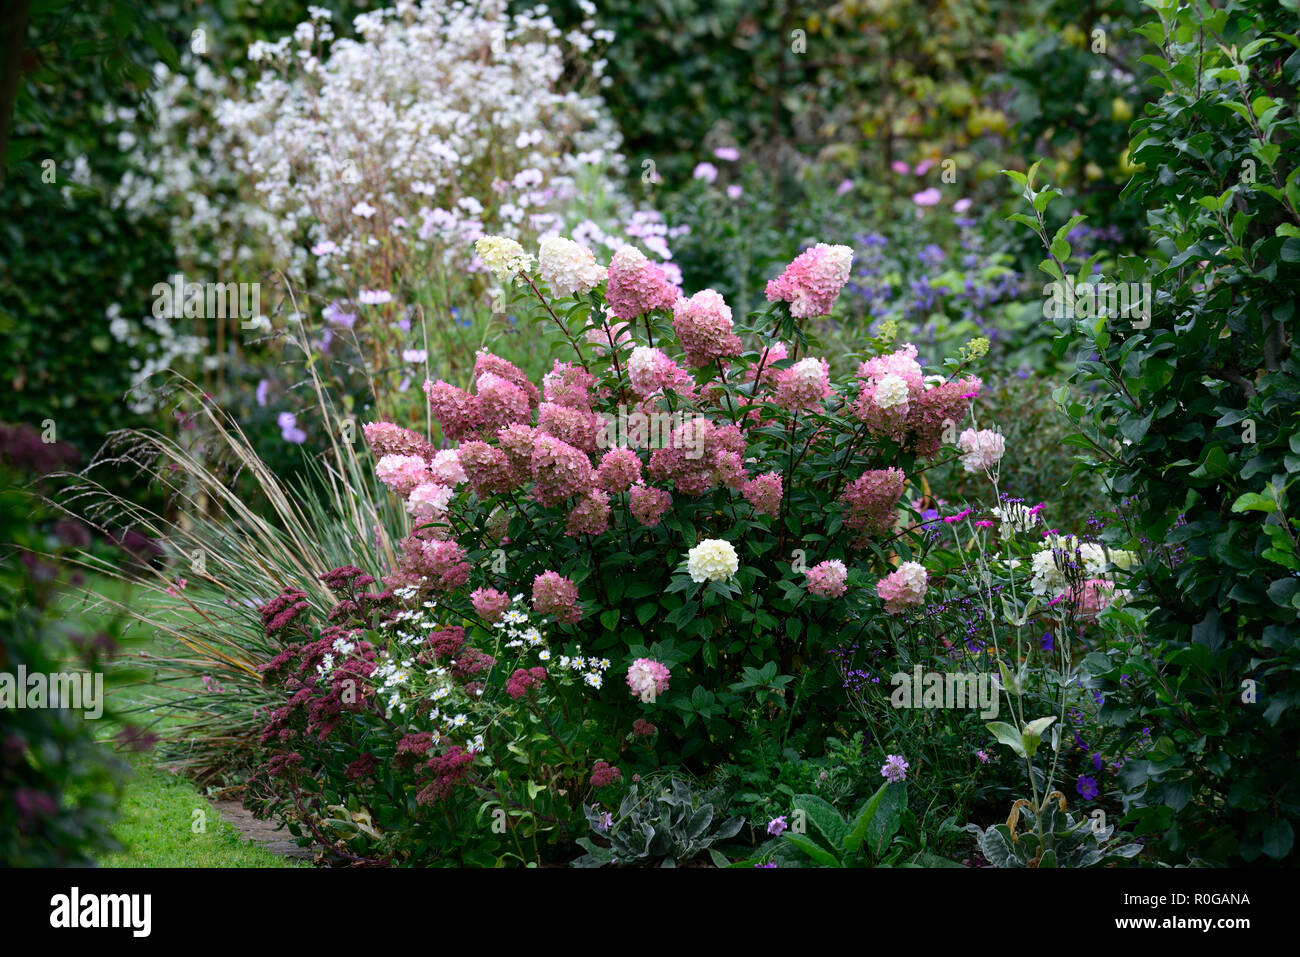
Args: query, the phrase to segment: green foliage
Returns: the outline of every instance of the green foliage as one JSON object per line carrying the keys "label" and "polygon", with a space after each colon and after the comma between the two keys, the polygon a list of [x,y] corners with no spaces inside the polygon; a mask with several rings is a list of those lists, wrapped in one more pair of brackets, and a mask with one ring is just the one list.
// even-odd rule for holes
{"label": "green foliage", "polygon": [[798,834],[792,828],[781,835],[783,841],[803,854],[816,866],[835,867],[869,866],[873,863],[889,863],[893,856],[884,853],[900,826],[907,803],[907,785],[886,782],[850,817],[846,817],[818,795],[798,794],[794,801],[794,814],[797,821],[811,825]]}
{"label": "green foliage", "polygon": [[727,867],[728,859],[711,845],[737,836],[744,822],[740,816],[721,820],[726,806],[725,796],[719,791],[698,792],[674,776],[666,786],[643,795],[635,782],[620,803],[617,817],[607,816],[596,807],[584,806],[587,821],[595,835],[606,840],[608,845],[596,844],[592,837],[579,838],[576,843],[589,852],[573,862],[573,866],[587,868],[615,864],[623,866],[646,866],[675,867],[689,864],[707,852],[713,863]]}
{"label": "green foliage", "polygon": [[[1293,20],[1281,6],[1231,3],[1220,9],[1158,1],[1141,31],[1158,49],[1143,59],[1156,70],[1161,96],[1134,125],[1131,159],[1141,166],[1126,191],[1146,207],[1155,247],[1149,262],[1123,260],[1091,281],[1150,282],[1154,300],[1149,315],[1107,309],[1057,316],[1058,350],[1078,347],[1075,381],[1097,390],[1069,405],[1089,454],[1115,493],[1135,500],[1130,541],[1146,543],[1138,601],[1145,611],[1145,647],[1109,650],[1094,672],[1108,682],[1133,673],[1149,676],[1152,697],[1135,708],[1106,708],[1101,718],[1131,734],[1148,725],[1157,741],[1152,755],[1127,762],[1121,775],[1137,833],[1157,837],[1161,856],[1179,861],[1189,855],[1216,862],[1294,859],[1293,819],[1300,813],[1300,769],[1294,760],[1295,705],[1300,704],[1300,592],[1292,486],[1300,469],[1300,358],[1294,348],[1296,285],[1300,277],[1300,126],[1294,108],[1300,65]],[[1050,253],[1041,268],[1057,281],[1081,283],[1092,272],[1091,260],[1076,272],[1070,244],[1060,229],[1052,236],[1043,215],[1057,190],[1037,189],[1032,175],[1013,174],[1034,212],[1016,217],[1031,226]]]}
{"label": "green foliage", "polygon": [[[965,830],[974,836],[981,852],[990,865],[997,868],[1051,868],[1062,867],[1081,868],[1130,859],[1141,853],[1142,845],[1134,843],[1120,843],[1123,835],[1115,834],[1115,825],[1103,825],[1101,817],[1076,819],[1067,811],[1065,797],[1057,791],[1047,795],[1037,813],[1029,800],[1022,799],[1016,802],[1007,823],[982,829],[976,824],[968,824]],[[1024,830],[1018,833],[1017,828],[1023,818]]]}

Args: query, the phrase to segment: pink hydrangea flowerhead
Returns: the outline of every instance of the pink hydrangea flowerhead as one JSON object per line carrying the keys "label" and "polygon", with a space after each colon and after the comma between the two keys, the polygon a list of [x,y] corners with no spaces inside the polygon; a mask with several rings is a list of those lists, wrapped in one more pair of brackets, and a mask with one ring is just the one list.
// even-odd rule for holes
{"label": "pink hydrangea flowerhead", "polygon": [[466,559],[466,554],[459,544],[453,541],[426,541],[423,546],[425,562],[424,572],[434,590],[446,592],[462,586],[468,582],[471,567]]}
{"label": "pink hydrangea flowerhead", "polygon": [[510,600],[507,595],[493,588],[482,587],[473,591],[470,596],[471,601],[476,613],[489,623],[498,621],[510,605]]}
{"label": "pink hydrangea flowerhead", "polygon": [[633,695],[644,703],[654,703],[657,697],[668,689],[670,674],[668,667],[653,659],[641,658],[634,661],[628,670],[627,683]]}
{"label": "pink hydrangea flowerhead", "polygon": [[681,292],[668,281],[662,268],[652,262],[639,250],[632,246],[622,246],[614,255],[609,266],[606,299],[612,314],[623,320],[631,320],[653,310],[671,308]]}
{"label": "pink hydrangea flowerhead", "polygon": [[426,481],[415,487],[407,497],[407,511],[419,521],[433,521],[444,516],[455,490],[438,482]]}
{"label": "pink hydrangea flowerhead", "polygon": [[777,373],[775,403],[789,411],[812,411],[820,409],[823,400],[833,394],[829,378],[829,365],[827,360],[808,357]]}
{"label": "pink hydrangea flowerhead", "polygon": [[605,435],[608,427],[605,419],[590,411],[544,401],[539,407],[537,431],[554,436],[584,452],[594,452]]}
{"label": "pink hydrangea flowerhead", "polygon": [[917,454],[926,457],[935,455],[942,446],[944,433],[964,419],[969,411],[972,399],[982,388],[981,380],[974,376],[957,381],[950,380],[924,390],[909,409],[908,426],[912,433],[912,444]]}
{"label": "pink hydrangea flowerhead", "polygon": [[445,485],[452,487],[467,481],[467,476],[460,462],[457,450],[451,449],[444,449],[432,454],[429,466],[429,470],[437,481]]}
{"label": "pink hydrangea flowerhead", "polygon": [[743,497],[758,513],[775,517],[778,513],[783,494],[783,485],[780,475],[775,472],[769,472],[745,482],[741,489]]}
{"label": "pink hydrangea flowerhead", "polygon": [[609,494],[599,489],[593,489],[585,494],[570,511],[566,523],[565,534],[572,537],[580,537],[584,535],[600,535],[609,528],[610,511]]}
{"label": "pink hydrangea flowerhead", "polygon": [[631,487],[629,507],[633,515],[640,524],[649,527],[658,526],[663,514],[671,507],[672,499],[668,491],[652,486],[638,484]]}
{"label": "pink hydrangea flowerhead", "polygon": [[606,452],[601,459],[597,471],[597,480],[600,487],[608,492],[614,493],[626,491],[641,480],[642,465],[639,457],[635,451],[624,446],[619,446]]}
{"label": "pink hydrangea flowerhead", "polygon": [[571,496],[586,494],[595,484],[595,474],[587,455],[560,439],[548,434],[538,433],[533,440],[530,468],[534,483],[532,495],[537,502],[545,506],[556,506]]}
{"label": "pink hydrangea flowerhead", "polygon": [[486,498],[493,494],[511,492],[519,486],[520,481],[506,453],[481,441],[463,442],[457,450],[458,462],[467,478],[470,487],[479,498]]}
{"label": "pink hydrangea flowerhead", "polygon": [[425,438],[412,431],[388,422],[365,423],[362,428],[366,440],[377,459],[389,455],[415,455],[427,459],[434,455],[434,450]]}
{"label": "pink hydrangea flowerhead", "polygon": [[986,429],[977,431],[967,427],[958,438],[958,448],[963,452],[962,459],[963,469],[968,473],[977,474],[987,470],[1000,461],[1005,451],[1005,438],[1000,433]]}
{"label": "pink hydrangea flowerhead", "polygon": [[843,497],[844,507],[844,527],[859,533],[853,544],[853,548],[864,549],[871,535],[885,535],[893,531],[897,518],[896,513],[897,505],[904,491],[905,475],[900,469],[892,467],[884,470],[870,470],[864,473],[846,487]]}
{"label": "pink hydrangea flowerhead", "polygon": [[553,571],[547,571],[535,577],[532,590],[532,607],[537,613],[551,615],[561,622],[573,623],[579,620],[582,614],[581,607],[577,600],[578,594],[576,585],[570,580]]}
{"label": "pink hydrangea flowerhead", "polygon": [[516,423],[497,431],[497,437],[500,448],[508,458],[510,466],[523,476],[530,475],[533,448],[539,433],[532,426]]}
{"label": "pink hydrangea flowerhead", "polygon": [[716,360],[740,354],[742,347],[741,341],[733,332],[732,313],[722,296],[713,289],[705,289],[688,298],[680,298],[673,305],[673,326],[690,366],[698,368]]}
{"label": "pink hydrangea flowerhead", "polygon": [[849,277],[853,256],[853,250],[849,246],[819,243],[795,258],[778,278],[770,281],[766,288],[766,298],[770,301],[784,301],[790,304],[791,315],[797,318],[811,318],[829,315],[836,299]]}
{"label": "pink hydrangea flowerhead", "polygon": [[846,593],[847,568],[841,560],[829,560],[820,563],[807,570],[806,575],[808,591],[816,595],[827,598],[837,598]]}
{"label": "pink hydrangea flowerhead", "polygon": [[484,372],[477,376],[475,387],[482,428],[490,433],[515,423],[526,424],[531,417],[532,408],[527,393],[509,380],[493,372]]}
{"label": "pink hydrangea flowerhead", "polygon": [[428,470],[426,459],[417,455],[403,455],[391,454],[380,457],[375,469],[377,477],[395,493],[404,497],[408,495],[418,486],[429,481],[432,477]]}
{"label": "pink hydrangea flowerhead", "polygon": [[679,367],[672,359],[659,349],[645,346],[636,346],[627,360],[626,366],[633,391],[642,396],[651,395],[662,390],[679,391],[688,385],[690,380],[689,373]]}
{"label": "pink hydrangea flowerhead", "polygon": [[596,355],[604,355],[611,348],[620,348],[632,342],[627,327],[627,322],[613,322],[606,327],[589,328],[585,334],[585,340],[596,346]]}
{"label": "pink hydrangea flowerhead", "polygon": [[483,350],[478,350],[472,375],[475,382],[485,373],[492,373],[506,380],[524,392],[530,404],[534,406],[540,401],[540,394],[535,386],[528,379],[524,372],[507,360]]}
{"label": "pink hydrangea flowerhead", "polygon": [[439,423],[445,436],[453,442],[470,436],[480,427],[482,419],[477,398],[450,383],[440,380],[436,382],[426,381],[424,387],[432,415]]}
{"label": "pink hydrangea flowerhead", "polygon": [[907,344],[893,352],[871,358],[860,364],[857,374],[864,381],[873,379],[878,380],[887,375],[894,375],[904,380],[910,392],[919,393],[924,387],[924,376],[923,369],[917,361],[918,349],[912,344]]}
{"label": "pink hydrangea flowerhead", "polygon": [[892,614],[898,614],[908,607],[921,605],[927,590],[928,574],[924,566],[914,562],[904,562],[894,572],[877,582],[877,594],[885,603],[886,611]]}
{"label": "pink hydrangea flowerhead", "polygon": [[1079,617],[1086,620],[1092,620],[1112,603],[1118,594],[1115,584],[1107,579],[1094,578],[1086,580],[1081,585],[1074,588],[1071,593],[1072,602]]}
{"label": "pink hydrangea flowerhead", "polygon": [[594,377],[579,365],[555,361],[553,369],[543,377],[543,393],[546,400],[555,404],[585,411],[590,411],[592,401],[591,390],[595,383]]}

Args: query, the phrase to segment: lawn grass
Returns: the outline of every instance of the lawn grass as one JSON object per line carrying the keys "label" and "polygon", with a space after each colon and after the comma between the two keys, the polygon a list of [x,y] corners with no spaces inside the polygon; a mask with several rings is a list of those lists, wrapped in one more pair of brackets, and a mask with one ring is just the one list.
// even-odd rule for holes
{"label": "lawn grass", "polygon": [[[244,839],[189,779],[157,768],[150,752],[131,758],[132,773],[125,785],[113,834],[122,847],[121,852],[102,855],[96,860],[101,867],[229,867],[308,867],[304,862],[284,858]],[[175,726],[175,719],[152,720],[150,705],[161,699],[186,693],[184,689],[150,684],[147,672],[140,672],[131,680],[106,682],[106,691],[116,711],[124,711],[156,732]],[[104,627],[113,612],[72,591],[62,598],[62,614],[80,629],[91,633]],[[87,584],[95,592],[129,604],[136,587],[106,576],[93,576]],[[138,626],[127,632],[123,649],[129,667],[131,653],[155,647],[156,636],[141,633]],[[109,748],[113,728],[103,728],[104,746]]]}
{"label": "lawn grass", "polygon": [[102,856],[97,862],[101,867],[182,867],[269,868],[309,866],[302,862],[284,858],[242,838],[232,825],[222,820],[213,806],[189,780],[152,767],[148,756],[134,760],[134,773],[127,785],[120,808],[121,814],[113,834],[125,848],[119,853]]}

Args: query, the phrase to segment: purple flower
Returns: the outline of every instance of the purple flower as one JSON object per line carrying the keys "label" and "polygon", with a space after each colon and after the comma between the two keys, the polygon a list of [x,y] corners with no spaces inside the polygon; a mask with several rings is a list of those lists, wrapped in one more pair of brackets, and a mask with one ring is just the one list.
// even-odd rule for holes
{"label": "purple flower", "polygon": [[322,313],[324,319],[328,322],[348,328],[352,327],[357,318],[356,314],[345,312],[340,302],[334,301],[325,307]]}
{"label": "purple flower", "polygon": [[722,147],[714,150],[714,154],[716,158],[726,161],[734,162],[740,158],[740,154],[737,149],[730,147]]}
{"label": "purple flower", "polygon": [[596,825],[596,829],[602,833],[607,832],[613,823],[612,814],[607,811],[602,813],[600,820]]}
{"label": "purple flower", "polygon": [[695,167],[693,174],[693,178],[703,180],[710,184],[716,181],[718,174],[718,170],[712,163],[706,162],[702,162]]}
{"label": "purple flower", "polygon": [[901,755],[891,754],[887,756],[886,762],[881,768],[881,776],[891,783],[897,783],[905,780],[909,764]]}
{"label": "purple flower", "polygon": [[1099,793],[1098,787],[1096,782],[1093,778],[1086,776],[1080,776],[1076,783],[1076,789],[1079,795],[1085,800],[1095,800]]}
{"label": "purple flower", "polygon": [[305,432],[296,426],[296,418],[294,414],[289,412],[283,412],[278,416],[277,423],[281,430],[283,440],[293,444],[302,444],[306,438]]}
{"label": "purple flower", "polygon": [[256,401],[260,407],[266,407],[269,397],[270,381],[267,379],[260,380],[256,390]]}
{"label": "purple flower", "polygon": [[1054,637],[1051,631],[1047,631],[1042,636],[1040,640],[1040,648],[1044,651],[1054,651]]}
{"label": "purple flower", "polygon": [[789,828],[785,816],[778,816],[770,821],[767,827],[767,834],[774,836],[778,836]]}

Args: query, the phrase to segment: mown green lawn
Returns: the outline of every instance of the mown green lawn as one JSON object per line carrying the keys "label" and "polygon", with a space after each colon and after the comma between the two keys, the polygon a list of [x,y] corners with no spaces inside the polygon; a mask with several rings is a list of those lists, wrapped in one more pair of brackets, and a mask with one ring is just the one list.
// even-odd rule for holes
{"label": "mown green lawn", "polygon": [[[156,768],[149,752],[131,758],[133,772],[126,785],[113,835],[123,847],[122,852],[101,856],[96,863],[104,867],[307,867],[303,862],[286,859],[242,838],[238,831],[222,818],[205,795],[188,779]],[[105,690],[115,709],[128,710],[142,706],[146,697],[174,695],[174,689],[108,682]],[[89,632],[109,610],[95,608],[70,594],[65,597],[64,613]],[[130,603],[132,588],[109,577],[96,577],[90,587],[120,602]],[[127,654],[152,645],[152,637],[138,633],[128,634]],[[168,722],[153,723],[152,730],[162,730]],[[135,718],[151,724],[145,716],[136,712]]]}
{"label": "mown green lawn", "polygon": [[286,859],[244,840],[233,826],[223,820],[210,803],[188,779],[155,769],[145,755],[134,762],[135,772],[127,785],[114,835],[124,847],[123,852],[104,856],[97,862],[104,867],[247,867],[268,868],[307,866],[302,862]]}

